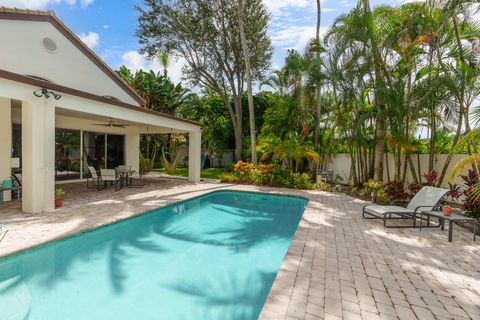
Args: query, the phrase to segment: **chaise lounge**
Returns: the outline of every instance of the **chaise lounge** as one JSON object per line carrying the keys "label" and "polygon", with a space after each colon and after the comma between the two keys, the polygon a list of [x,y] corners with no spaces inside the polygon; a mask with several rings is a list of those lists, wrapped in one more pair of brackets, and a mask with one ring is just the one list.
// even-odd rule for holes
{"label": "chaise lounge", "polygon": [[[392,227],[405,228],[418,227],[416,223],[417,215],[422,211],[427,211],[432,210],[438,207],[442,199],[449,190],[427,186],[421,189],[410,201],[408,205],[404,207],[393,205],[364,205],[362,212],[363,219],[382,219],[386,228],[394,228]],[[387,225],[387,221],[392,219],[413,219],[413,225]]]}

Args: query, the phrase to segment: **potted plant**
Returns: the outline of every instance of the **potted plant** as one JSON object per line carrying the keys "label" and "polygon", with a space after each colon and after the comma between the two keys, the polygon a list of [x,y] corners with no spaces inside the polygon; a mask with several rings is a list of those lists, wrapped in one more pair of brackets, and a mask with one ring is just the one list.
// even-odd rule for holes
{"label": "potted plant", "polygon": [[453,210],[451,206],[447,205],[443,206],[442,210],[444,215],[446,216],[450,216],[451,215]]}
{"label": "potted plant", "polygon": [[63,198],[65,195],[65,193],[63,189],[59,187],[58,186],[55,190],[55,207],[58,208],[62,207],[64,203],[64,199]]}

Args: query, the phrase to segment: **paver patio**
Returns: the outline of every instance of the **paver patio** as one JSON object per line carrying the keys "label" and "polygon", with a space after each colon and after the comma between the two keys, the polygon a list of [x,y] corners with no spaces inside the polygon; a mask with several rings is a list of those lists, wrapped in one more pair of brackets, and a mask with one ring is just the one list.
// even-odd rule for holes
{"label": "paver patio", "polygon": [[22,214],[18,200],[0,208],[0,223],[8,224],[10,228],[8,235],[0,244],[0,257],[41,243],[64,237],[169,204],[217,190],[228,189],[269,192],[303,196],[310,200],[295,236],[268,297],[260,318],[265,319],[470,319],[480,319],[480,245],[472,241],[472,234],[459,226],[454,229],[454,243],[447,242],[447,233],[436,229],[385,229],[380,221],[362,219],[360,212],[364,202],[344,195],[317,191],[304,191],[252,186],[221,184],[211,181],[194,184],[181,179],[166,179],[155,175],[148,177],[145,188],[126,189],[116,192],[112,189],[98,192],[86,189],[84,184],[69,184],[62,186],[67,193],[66,206],[53,212],[36,215]]}

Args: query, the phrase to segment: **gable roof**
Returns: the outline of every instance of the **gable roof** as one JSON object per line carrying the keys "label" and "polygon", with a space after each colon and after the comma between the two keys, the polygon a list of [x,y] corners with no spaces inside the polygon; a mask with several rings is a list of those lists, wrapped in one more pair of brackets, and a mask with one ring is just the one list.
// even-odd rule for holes
{"label": "gable roof", "polygon": [[51,24],[62,34],[105,74],[119,86],[125,92],[143,107],[145,104],[145,100],[107,65],[84,43],[59,19],[58,19],[53,11],[48,11],[34,10],[0,7],[0,19],[11,20],[33,21],[48,22]]}

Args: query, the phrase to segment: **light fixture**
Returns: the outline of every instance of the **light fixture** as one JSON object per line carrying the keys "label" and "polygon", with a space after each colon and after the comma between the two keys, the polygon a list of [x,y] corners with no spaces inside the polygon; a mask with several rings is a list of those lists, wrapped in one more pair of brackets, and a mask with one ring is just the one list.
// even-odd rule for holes
{"label": "light fixture", "polygon": [[51,96],[53,96],[55,100],[59,100],[62,97],[61,94],[56,93],[52,91],[48,91],[46,88],[42,88],[33,92],[36,97],[41,97],[43,96],[48,99]]}

